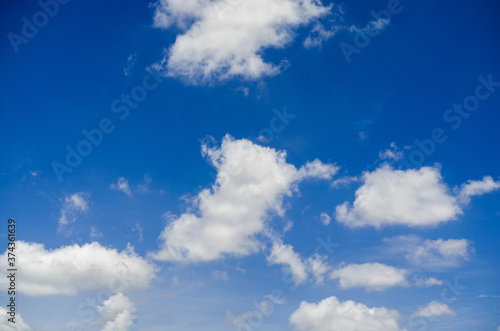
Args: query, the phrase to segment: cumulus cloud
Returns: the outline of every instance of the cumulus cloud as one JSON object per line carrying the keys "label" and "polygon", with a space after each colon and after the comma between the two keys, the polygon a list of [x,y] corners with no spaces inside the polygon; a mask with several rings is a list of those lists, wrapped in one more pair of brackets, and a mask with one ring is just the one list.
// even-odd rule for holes
{"label": "cumulus cloud", "polygon": [[278,74],[282,69],[283,65],[266,62],[263,58],[263,51],[271,48],[283,48],[291,44],[294,38],[294,30],[331,13],[331,6],[324,6],[320,0],[220,0],[161,0],[156,3],[154,26],[165,29],[175,26],[183,32],[177,36],[175,42],[166,53],[164,59],[155,66],[166,71],[168,75],[178,77],[191,84],[203,83],[213,80],[224,80],[236,77],[251,80]]}
{"label": "cumulus cloud", "polygon": [[[19,271],[19,280],[22,285],[18,288],[21,293],[31,296],[50,295],[59,294],[74,295],[83,290],[92,290],[107,289],[113,292],[126,292],[147,289],[155,275],[155,266],[136,254],[131,246],[120,252],[114,249],[104,247],[96,242],[80,246],[76,244],[71,246],[65,246],[56,249],[48,250],[42,244],[17,241],[17,250],[22,257],[22,266]],[[0,266],[6,269],[7,251],[1,257]],[[0,283],[5,288],[8,280],[1,278]]]}
{"label": "cumulus cloud", "polygon": [[61,215],[59,219],[59,230],[61,230],[67,225],[75,222],[80,214],[87,212],[88,208],[87,194],[83,192],[79,192],[69,196],[65,197],[61,211]]}
{"label": "cumulus cloud", "polygon": [[15,319],[15,323],[12,323],[7,320],[11,317],[6,309],[2,307],[0,307],[0,330],[5,331],[32,331],[33,329],[22,319],[21,315],[17,312],[16,313]]}
{"label": "cumulus cloud", "polygon": [[338,279],[341,288],[346,289],[356,287],[360,287],[364,288],[368,291],[382,291],[388,288],[398,286],[404,286],[408,285],[406,278],[407,271],[403,269],[398,269],[394,267],[378,263],[367,263],[363,264],[351,264],[335,270],[329,275],[333,279]]}
{"label": "cumulus cloud", "polygon": [[289,245],[284,245],[281,241],[277,241],[273,243],[270,254],[267,259],[268,263],[273,264],[285,265],[284,272],[291,274],[296,284],[300,284],[305,282],[307,280],[308,276],[306,269],[306,267],[303,263],[298,253],[294,252],[293,246]]}
{"label": "cumulus cloud", "polygon": [[448,186],[442,180],[440,169],[433,167],[423,167],[417,170],[394,170],[389,165],[386,164],[372,172],[363,173],[363,184],[355,193],[356,198],[352,206],[347,202],[336,207],[336,219],[350,227],[372,226],[378,229],[386,225],[405,225],[413,227],[420,226],[433,226],[456,219],[462,212],[455,197],[450,195]]}
{"label": "cumulus cloud", "polygon": [[131,197],[132,195],[132,193],[130,189],[129,184],[127,179],[123,177],[120,177],[115,185],[115,183],[114,183],[110,185],[110,188],[113,190],[120,191],[124,193],[128,196]]}
{"label": "cumulus cloud", "polygon": [[188,212],[178,216],[169,216],[169,223],[160,235],[161,247],[159,251],[150,254],[157,260],[185,262],[211,261],[228,256],[243,256],[260,251],[264,246],[261,237],[269,232],[267,227],[272,215],[284,215],[283,199],[296,191],[299,182],[308,178],[326,178],[334,165],[320,165],[317,160],[298,169],[285,161],[287,153],[255,144],[245,139],[235,140],[229,136],[225,136],[220,147],[210,147],[206,144],[202,144],[202,153],[217,170],[216,182],[213,186],[200,192],[193,200],[193,212]]}
{"label": "cumulus cloud", "polygon": [[100,306],[96,307],[100,315],[99,319],[105,321],[100,323],[105,324],[101,330],[102,331],[127,331],[134,324],[136,308],[133,302],[126,296],[121,293],[118,293],[107,300]]}
{"label": "cumulus cloud", "polygon": [[393,142],[390,145],[390,149],[387,149],[384,151],[379,152],[379,158],[382,160],[391,159],[397,161],[403,158],[404,157],[404,153],[398,149],[396,144],[397,143]]}
{"label": "cumulus cloud", "polygon": [[447,315],[455,316],[456,315],[452,309],[447,305],[443,303],[435,302],[437,301],[432,301],[425,306],[416,311],[415,314],[416,316],[427,317],[435,317]]}
{"label": "cumulus cloud", "polygon": [[477,196],[492,192],[492,191],[500,189],[500,181],[494,181],[491,176],[486,176],[481,180],[471,180],[461,185],[458,196],[460,201],[466,204],[470,202],[470,197]]}
{"label": "cumulus cloud", "polygon": [[400,316],[398,312],[381,307],[370,308],[363,304],[352,301],[352,300],[341,302],[333,296],[316,303],[302,302],[297,310],[290,316],[289,321],[290,325],[297,331],[396,331],[400,330],[397,322]]}

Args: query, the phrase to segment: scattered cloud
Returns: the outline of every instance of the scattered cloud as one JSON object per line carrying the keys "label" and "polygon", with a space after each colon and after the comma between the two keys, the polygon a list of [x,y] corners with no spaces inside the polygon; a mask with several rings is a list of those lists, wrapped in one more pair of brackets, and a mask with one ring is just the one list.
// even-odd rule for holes
{"label": "scattered cloud", "polygon": [[131,72],[137,61],[137,56],[134,52],[134,54],[132,54],[127,58],[127,62],[126,65],[123,70],[124,70],[125,77],[126,76],[130,76],[131,74]]}
{"label": "scattered cloud", "polygon": [[152,180],[152,179],[149,175],[145,175],[144,178],[144,183],[142,184],[138,184],[137,186],[137,190],[142,193],[149,193],[150,191],[149,185],[151,184]]}
{"label": "scattered cloud", "polygon": [[289,322],[295,331],[399,331],[398,320],[400,316],[398,312],[381,307],[369,308],[363,304],[352,301],[352,300],[341,302],[333,296],[316,303],[301,302],[300,307],[289,317]]}
{"label": "scattered cloud", "polygon": [[95,239],[99,239],[103,237],[102,231],[101,233],[96,227],[92,226],[91,227],[89,234],[90,238]]}
{"label": "scattered cloud", "polygon": [[135,224],[135,225],[132,229],[131,228],[132,232],[137,232],[137,233],[139,237],[138,241],[143,241],[143,232],[144,228],[142,227],[141,226],[140,222],[139,222]]}
{"label": "scattered cloud", "polygon": [[308,270],[313,276],[315,280],[316,285],[323,284],[324,280],[324,275],[331,271],[331,267],[326,263],[327,257],[323,256],[317,253],[307,259],[305,263],[308,268]]}
{"label": "scattered cloud", "polygon": [[255,80],[267,76],[274,76],[284,69],[285,63],[277,64],[266,62],[263,58],[263,51],[272,48],[284,48],[293,42],[295,28],[308,25],[313,21],[331,14],[332,6],[325,6],[318,0],[261,0],[228,2],[224,0],[207,1],[203,0],[184,1],[172,0],[161,0],[156,3],[154,19],[154,27],[165,29],[175,26],[184,32],[178,35],[175,42],[166,53],[164,59],[153,67],[165,71],[169,76],[178,77],[190,84],[209,83],[214,80],[221,81],[237,77],[249,80]]}
{"label": "scattered cloud", "polygon": [[433,277],[432,277],[424,279],[425,278],[416,278],[415,283],[416,286],[419,287],[429,287],[433,286],[442,285],[443,283],[444,282]]}
{"label": "scattered cloud", "polygon": [[346,289],[356,287],[360,287],[364,288],[368,291],[382,291],[388,288],[398,286],[407,286],[408,284],[406,279],[407,271],[403,269],[398,269],[394,267],[378,263],[367,263],[363,264],[350,264],[335,270],[330,274],[330,278],[339,280],[339,284],[342,289]]}
{"label": "scattered cloud", "polygon": [[491,176],[486,176],[481,180],[470,180],[466,183],[462,184],[459,190],[458,197],[461,202],[467,204],[470,202],[470,197],[477,196],[492,192],[492,191],[500,189],[500,181],[494,181]]}
{"label": "scattered cloud", "polygon": [[462,212],[455,197],[449,194],[449,189],[442,179],[440,171],[437,167],[423,167],[417,170],[394,170],[387,163],[372,172],[365,172],[362,178],[363,184],[355,193],[356,198],[352,206],[347,202],[336,207],[336,220],[350,227],[372,226],[378,229],[387,225],[406,225],[411,227],[422,226],[433,226],[456,219]]}
{"label": "scattered cloud", "polygon": [[218,171],[215,184],[210,188],[202,190],[192,201],[193,211],[178,216],[170,215],[167,225],[160,236],[161,246],[159,251],[150,255],[157,260],[184,262],[210,261],[229,256],[243,256],[260,251],[265,245],[259,235],[264,235],[269,232],[267,227],[273,215],[284,216],[283,199],[297,191],[297,183],[310,178],[329,178],[335,166],[321,164],[316,160],[298,169],[286,162],[286,153],[255,144],[245,139],[235,140],[227,134],[220,147],[209,147],[205,142],[202,146],[202,153]]}
{"label": "scattered cloud", "polygon": [[320,217],[321,221],[324,225],[329,225],[331,221],[331,219],[329,215],[325,213],[321,213]]}
{"label": "scattered cloud", "polygon": [[289,245],[285,245],[280,241],[275,241],[272,246],[270,254],[267,258],[268,263],[272,265],[275,264],[285,265],[283,272],[291,274],[296,284],[300,284],[305,282],[307,280],[308,276],[306,269],[306,267],[302,261],[298,253],[294,252],[293,246]]}
{"label": "scattered cloud", "polygon": [[390,159],[396,161],[400,160],[404,157],[404,153],[398,149],[396,143],[392,142],[390,145],[391,148],[384,151],[379,152],[379,157],[381,160],[385,160]]}
{"label": "scattered cloud", "polygon": [[59,219],[59,231],[62,231],[67,225],[75,222],[80,214],[87,212],[88,208],[87,194],[83,192],[79,192],[72,195],[68,197],[68,196],[65,197],[61,211],[61,215]]}
{"label": "scattered cloud", "polygon": [[127,196],[132,197],[132,193],[129,186],[128,180],[123,177],[120,177],[117,182],[116,184],[111,184],[110,187],[113,190],[120,191],[126,194]]}
{"label": "scattered cloud", "polygon": [[416,316],[427,317],[435,317],[447,315],[455,316],[456,314],[451,310],[449,306],[443,303],[435,302],[437,301],[433,301],[429,303],[424,307],[416,311],[415,314]]}
{"label": "scattered cloud", "polygon": [[[23,286],[18,288],[21,293],[31,296],[52,295],[57,294],[74,295],[83,290],[108,289],[113,292],[126,292],[147,289],[155,276],[155,266],[136,254],[133,247],[129,246],[124,250],[120,252],[114,249],[106,248],[95,242],[80,246],[76,244],[51,250],[46,250],[43,244],[17,241],[17,249],[22,252],[23,268],[19,270],[19,275],[22,279]],[[1,257],[0,266],[6,269],[7,251]],[[0,284],[7,287],[7,279],[0,279]]]}
{"label": "scattered cloud", "polygon": [[409,235],[405,236],[398,236],[390,238],[386,238],[382,241],[388,246],[388,251],[397,256],[405,256],[406,260],[412,264],[421,268],[439,271],[447,268],[460,266],[465,261],[469,259],[470,255],[473,251],[472,242],[465,239],[447,239],[427,240],[415,235]]}

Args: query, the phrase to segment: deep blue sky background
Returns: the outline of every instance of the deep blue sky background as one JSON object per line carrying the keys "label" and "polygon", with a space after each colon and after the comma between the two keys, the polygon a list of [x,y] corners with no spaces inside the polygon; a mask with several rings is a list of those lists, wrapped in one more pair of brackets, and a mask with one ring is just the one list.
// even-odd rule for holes
{"label": "deep blue sky background", "polygon": [[[376,168],[378,153],[394,141],[400,147],[414,145],[414,140],[428,138],[434,128],[443,128],[449,137],[422,165],[442,164],[444,180],[452,187],[488,175],[499,177],[500,87],[455,131],[442,118],[444,111],[474,92],[480,75],[500,82],[499,5],[497,1],[403,1],[404,10],[348,64],[339,47],[340,42],[353,43],[354,34],[345,30],[323,44],[321,49],[303,49],[304,30],[298,30],[294,44],[283,50],[266,50],[264,58],[277,64],[284,57],[292,64],[282,74],[256,82],[233,81],[213,86],[187,86],[175,79],[167,78],[122,122],[110,109],[111,102],[141,82],[147,67],[161,58],[163,50],[175,40],[177,29],[163,31],[151,27],[152,10],[142,1],[107,1],[103,3],[72,0],[15,55],[6,35],[10,32],[20,33],[22,16],[31,17],[39,8],[36,2],[2,2],[0,13],[0,74],[0,153],[0,207],[3,217],[17,217],[19,237],[26,241],[41,242],[48,248],[91,241],[88,234],[90,226],[97,226],[104,235],[100,243],[122,250],[130,241],[141,256],[157,247],[157,238],[165,224],[160,215],[168,211],[179,214],[180,196],[213,182],[213,170],[200,155],[200,140],[209,135],[219,140],[227,133],[237,138],[253,137],[270,123],[275,108],[298,115],[268,146],[288,151],[288,162],[299,166],[316,158],[343,166],[340,173],[353,176]],[[307,256],[317,247],[316,237],[329,235],[342,246],[331,261],[367,262],[382,238],[413,233],[429,239],[466,238],[474,242],[475,256],[464,267],[444,273],[442,278],[460,277],[469,289],[452,306],[459,316],[447,322],[450,330],[494,330],[500,323],[500,302],[497,298],[475,299],[479,294],[500,295],[498,234],[500,230],[499,194],[478,197],[459,220],[433,229],[392,228],[379,231],[372,229],[351,230],[333,221],[328,229],[318,222],[320,212],[333,213],[336,205],[351,200],[357,185],[333,190],[325,183],[313,185],[301,185],[302,197],[294,197],[286,217],[295,223],[286,240]],[[172,275],[172,269],[193,282],[212,269],[229,269],[230,282],[171,289],[161,282],[142,308],[145,326],[161,323],[164,312],[181,310],[168,324],[192,320],[197,329],[217,329],[227,308],[239,313],[252,308],[252,302],[275,288],[285,288],[290,305],[284,306],[268,321],[269,330],[286,330],[288,316],[302,300],[318,301],[328,294],[359,301],[369,306],[386,306],[404,313],[412,312],[417,297],[423,304],[439,296],[439,288],[392,290],[379,294],[357,290],[341,291],[332,282],[319,289],[311,285],[291,292],[282,284],[280,267],[268,267],[262,255],[228,260],[216,264],[182,267],[163,264],[162,275]],[[66,145],[75,146],[83,137],[80,130],[95,128],[103,117],[111,118],[117,128],[60,183],[51,168],[52,161],[64,161]],[[91,210],[74,225],[77,233],[68,237],[56,232],[63,196],[79,191],[90,192]],[[53,297],[25,298],[24,320],[42,327],[49,309],[60,307],[62,316],[74,314],[71,304],[79,299],[66,297],[63,305]],[[345,1],[348,23],[362,26],[371,19],[370,11],[386,8],[387,1]],[[151,192],[129,198],[108,188],[122,175],[133,187],[142,183],[145,175],[152,176]],[[138,60],[128,77],[123,74],[130,54],[136,54]],[[130,228],[139,222],[144,228],[144,240],[140,242]],[[182,297],[175,301],[154,298],[161,294]],[[234,267],[242,264],[248,270],[244,278]],[[246,98],[238,87],[250,88]],[[212,306],[213,296],[225,298]],[[29,171],[41,171],[35,179]],[[446,329],[435,323],[430,329]],[[55,319],[46,325],[61,325]],[[359,131],[365,132],[366,139],[360,139]],[[196,315],[199,306],[207,308]]]}

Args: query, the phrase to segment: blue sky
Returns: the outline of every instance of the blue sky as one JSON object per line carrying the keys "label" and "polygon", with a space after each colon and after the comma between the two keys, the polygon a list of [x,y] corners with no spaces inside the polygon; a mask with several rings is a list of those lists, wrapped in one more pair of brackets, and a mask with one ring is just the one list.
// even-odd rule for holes
{"label": "blue sky", "polygon": [[[113,330],[497,330],[500,326],[499,202],[500,174],[498,166],[500,87],[497,4],[492,1],[442,3],[422,0],[333,2],[285,0],[112,1],[105,2],[45,1],[1,4],[1,123],[0,204],[4,219],[3,244],[9,218],[16,218],[18,238],[18,321],[15,328],[0,307],[1,330]],[[2,254],[0,265],[5,270],[6,254]],[[3,303],[9,299],[1,290]]]}

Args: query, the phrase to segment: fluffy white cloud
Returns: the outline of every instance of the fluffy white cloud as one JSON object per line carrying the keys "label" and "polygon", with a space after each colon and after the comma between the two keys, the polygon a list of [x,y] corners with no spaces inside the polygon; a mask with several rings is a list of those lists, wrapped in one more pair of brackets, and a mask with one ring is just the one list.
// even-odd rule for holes
{"label": "fluffy white cloud", "polygon": [[415,312],[416,317],[417,316],[426,317],[436,317],[446,315],[450,315],[454,316],[456,314],[450,308],[448,305],[434,301],[432,301],[425,306]]}
{"label": "fluffy white cloud", "polygon": [[120,293],[118,293],[107,300],[103,302],[102,306],[98,306],[97,309],[100,315],[99,319],[105,321],[102,331],[127,331],[134,323],[136,317],[135,314],[136,309],[134,303],[126,296]]}
{"label": "fluffy white cloud", "polygon": [[68,197],[68,196],[65,197],[61,211],[61,215],[59,219],[59,230],[61,230],[67,225],[76,222],[78,215],[84,213],[88,210],[88,206],[87,195],[83,192],[78,192]]}
{"label": "fluffy white cloud", "polygon": [[364,264],[350,264],[339,269],[334,270],[329,276],[333,279],[338,279],[340,287],[344,289],[355,287],[362,287],[369,291],[382,291],[388,288],[396,286],[405,286],[408,284],[406,279],[407,271],[402,269],[398,269],[394,267],[378,263],[366,263]]}
{"label": "fluffy white cloud", "polygon": [[336,219],[350,227],[372,226],[378,228],[387,225],[432,226],[453,220],[462,212],[455,197],[449,194],[449,189],[442,179],[439,168],[433,167],[423,167],[417,170],[394,170],[386,164],[372,172],[363,173],[363,184],[355,193],[356,198],[352,206],[347,202],[336,207]]}
{"label": "fluffy white cloud", "polygon": [[132,193],[130,189],[129,184],[127,179],[123,177],[120,177],[117,182],[116,184],[111,184],[110,187],[113,190],[120,191],[124,193],[128,196],[131,197],[132,195]]}
{"label": "fluffy white cloud", "polygon": [[163,231],[160,237],[162,244],[159,251],[151,254],[153,258],[166,261],[191,262],[215,260],[229,255],[236,256],[243,256],[259,251],[264,245],[259,235],[263,236],[269,233],[267,226],[270,218],[273,214],[284,215],[283,199],[297,190],[297,183],[308,178],[326,178],[333,166],[320,166],[317,160],[313,165],[307,164],[299,169],[285,161],[286,153],[270,148],[257,145],[245,139],[235,140],[229,136],[225,136],[220,147],[208,147],[205,143],[202,147],[202,152],[217,170],[216,183],[209,189],[204,189],[194,199],[193,206],[194,211],[183,214],[178,217],[171,215],[169,223]]}
{"label": "fluffy white cloud", "polygon": [[270,254],[267,259],[268,263],[273,264],[285,265],[284,272],[291,273],[295,283],[299,284],[303,283],[307,280],[308,276],[306,268],[299,255],[293,250],[293,246],[289,245],[284,245],[281,241],[277,241],[273,243]]}
{"label": "fluffy white cloud", "polygon": [[341,303],[336,297],[332,296],[323,300],[317,304],[314,303],[302,302],[300,306],[290,317],[289,321],[294,330],[301,331],[396,331],[400,330],[397,321],[399,317],[399,313],[394,310],[389,310],[383,307],[370,308],[365,305],[350,300]]}
{"label": "fluffy white cloud", "polygon": [[167,52],[164,59],[156,67],[166,71],[168,75],[178,77],[191,84],[202,83],[212,80],[222,80],[238,77],[251,80],[278,74],[282,66],[265,62],[262,56],[263,50],[271,48],[284,48],[294,40],[294,29],[306,25],[315,20],[331,13],[331,6],[323,6],[320,0],[160,0],[156,5],[154,25],[160,28],[169,28],[174,25],[186,32],[178,35],[175,42]]}
{"label": "fluffy white cloud", "polygon": [[461,185],[458,196],[461,202],[466,203],[470,203],[470,197],[473,196],[481,195],[492,192],[492,191],[500,189],[500,181],[494,181],[492,177],[486,176],[481,180],[471,180]]}
{"label": "fluffy white cloud", "polygon": [[8,318],[12,318],[11,317],[6,309],[2,307],[0,307],[0,330],[5,331],[32,331],[33,329],[22,319],[21,315],[17,312],[16,313],[15,319],[15,323],[10,322],[9,323]]}
{"label": "fluffy white cloud", "polygon": [[[107,289],[113,292],[124,292],[147,289],[155,275],[155,266],[136,254],[131,246],[120,252],[114,249],[106,248],[95,242],[90,244],[66,246],[48,251],[42,244],[18,241],[16,247],[20,256],[19,281],[22,285],[18,288],[21,293],[32,296],[60,294],[75,295],[81,290],[90,290]],[[7,251],[1,256],[0,267],[6,269]],[[8,280],[3,276],[0,282],[5,289]]]}

